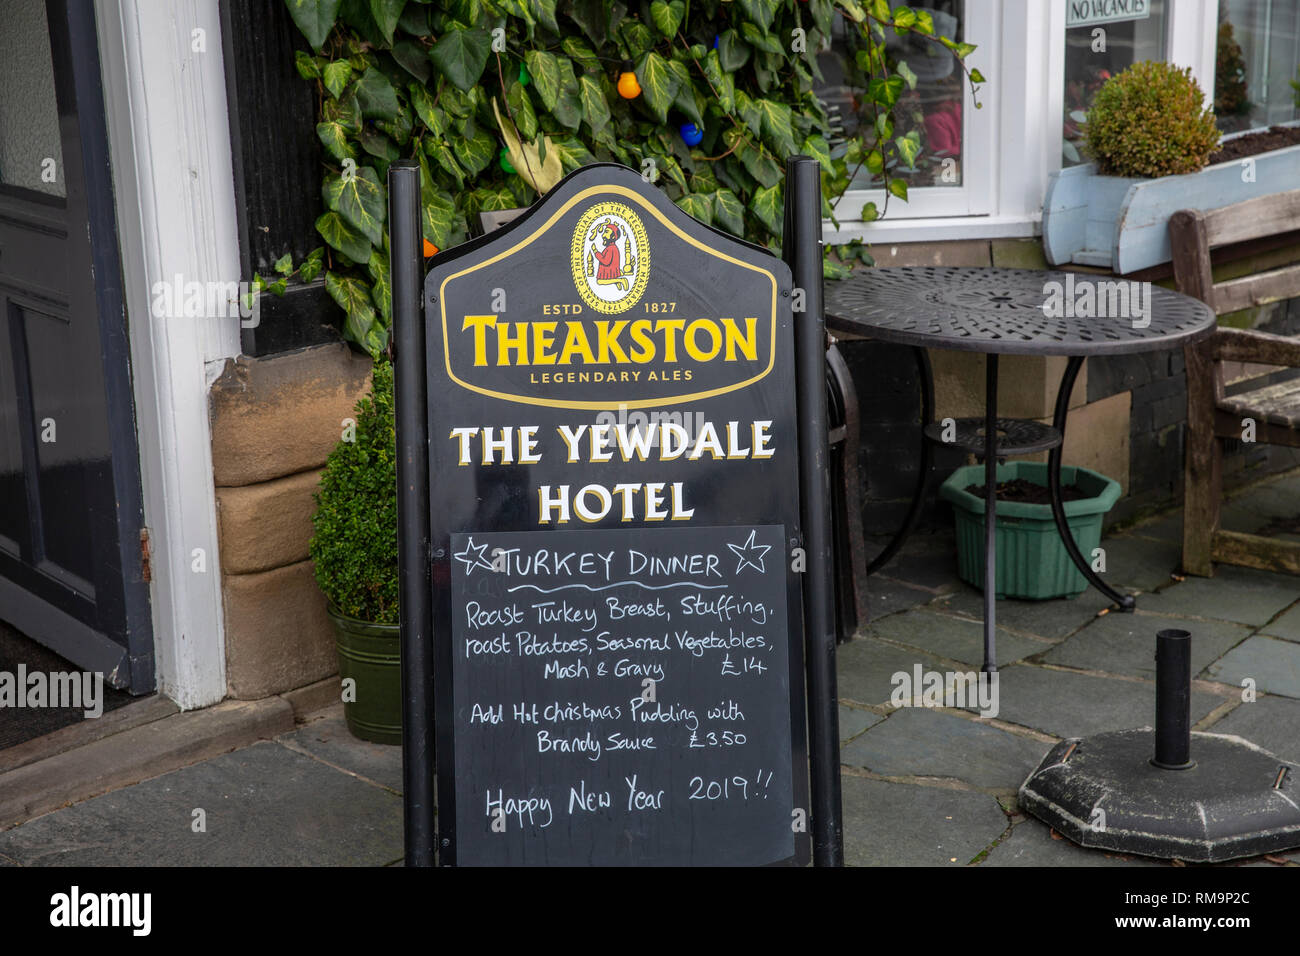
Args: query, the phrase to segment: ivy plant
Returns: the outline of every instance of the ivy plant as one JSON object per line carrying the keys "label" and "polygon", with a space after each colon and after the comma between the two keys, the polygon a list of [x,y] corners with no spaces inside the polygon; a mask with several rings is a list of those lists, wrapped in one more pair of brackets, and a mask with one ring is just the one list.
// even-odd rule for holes
{"label": "ivy plant", "polygon": [[[691,216],[755,243],[778,250],[782,225],[784,160],[801,152],[822,161],[824,215],[834,218],[838,199],[863,167],[888,197],[907,200],[907,184],[888,170],[912,166],[919,148],[915,132],[895,136],[893,112],[905,87],[917,83],[912,71],[885,51],[888,35],[916,35],[950,50],[974,90],[984,79],[963,62],[975,47],[937,34],[930,13],[880,0],[440,0],[286,0],[291,16],[313,50],[296,54],[296,70],[319,91],[318,136],[323,146],[322,212],[315,226],[326,244],[325,287],[346,314],[344,336],[375,356],[386,348],[390,323],[386,181],[387,167],[401,156],[416,159],[421,167],[422,228],[427,252],[460,244],[477,213],[529,205],[564,175],[587,162],[614,161],[639,170]],[[853,32],[865,136],[831,149],[827,112],[812,90],[821,77],[817,60],[838,18]],[[864,247],[854,242],[840,252],[869,261]],[[846,267],[828,258],[827,276],[842,276]],[[869,203],[864,219],[884,215]]]}

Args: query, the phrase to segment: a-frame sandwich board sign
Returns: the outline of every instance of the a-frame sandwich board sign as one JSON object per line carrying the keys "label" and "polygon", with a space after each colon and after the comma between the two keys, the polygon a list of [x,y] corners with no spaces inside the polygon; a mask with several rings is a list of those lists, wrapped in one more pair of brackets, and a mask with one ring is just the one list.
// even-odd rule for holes
{"label": "a-frame sandwich board sign", "polygon": [[[428,510],[427,536],[404,527],[404,563],[415,540],[427,541],[433,654],[417,665],[432,671],[435,708],[415,730],[427,750],[430,715],[438,760],[436,844],[440,863],[462,865],[752,865],[808,862],[810,855],[799,446],[791,270],[780,258],[691,218],[634,170],[599,163],[574,171],[511,225],[435,257],[421,288]],[[408,698],[427,678],[404,663]],[[398,351],[398,379],[417,364]]]}

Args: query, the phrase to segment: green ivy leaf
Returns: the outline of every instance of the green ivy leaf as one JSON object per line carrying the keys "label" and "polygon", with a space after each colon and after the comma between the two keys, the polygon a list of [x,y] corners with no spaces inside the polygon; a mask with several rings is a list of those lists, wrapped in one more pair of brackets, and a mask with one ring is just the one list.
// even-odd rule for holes
{"label": "green ivy leaf", "polygon": [[313,57],[305,51],[300,50],[295,52],[295,67],[299,75],[304,79],[308,80],[320,78],[321,73],[320,68],[317,66]]}
{"label": "green ivy leaf", "polygon": [[[386,195],[374,170],[367,166],[361,166],[350,176],[326,176],[322,188],[323,196],[328,209],[337,212],[352,226],[368,237],[375,246],[382,247],[384,222],[386,215]],[[369,255],[353,258],[360,262],[368,261]]]}
{"label": "green ivy leaf", "polygon": [[868,100],[878,103],[887,108],[893,108],[901,93],[905,81],[900,77],[890,77],[886,79],[878,78],[871,79],[867,84],[866,95]]}
{"label": "green ivy leaf", "polygon": [[558,35],[562,32],[557,23],[556,16],[557,4],[556,0],[529,0],[529,5],[535,19],[544,26],[552,33]]}
{"label": "green ivy leaf", "polygon": [[685,14],[685,6],[682,0],[671,0],[667,3],[662,0],[654,0],[651,4],[651,18],[656,27],[662,35],[671,39],[675,36],[681,24]]}
{"label": "green ivy leaf", "polygon": [[834,262],[828,259],[823,259],[823,278],[827,280],[841,280],[850,276],[850,269],[842,264]]}
{"label": "green ivy leaf", "polygon": [[364,127],[358,135],[358,140],[365,151],[372,156],[382,160],[386,163],[390,163],[399,158],[400,152],[395,142],[382,132]]}
{"label": "green ivy leaf", "polygon": [[497,141],[484,130],[478,129],[472,137],[455,137],[452,141],[452,147],[458,159],[471,178],[478,175],[491,163],[497,152]]}
{"label": "green ivy leaf", "polygon": [[441,250],[449,245],[449,240],[456,216],[455,203],[435,191],[422,199],[422,212],[421,219],[423,236]]}
{"label": "green ivy leaf", "polygon": [[731,73],[738,71],[749,60],[751,53],[750,47],[740,39],[738,32],[734,29],[727,29],[719,35],[718,53],[721,65],[724,70]]}
{"label": "green ivy leaf", "polygon": [[425,151],[428,155],[432,156],[441,168],[456,180],[458,188],[463,187],[464,183],[464,172],[457,163],[456,158],[447,140],[441,137],[435,137],[425,141]]}
{"label": "green ivy leaf", "polygon": [[323,263],[321,259],[308,259],[299,267],[299,279],[304,284],[312,282],[322,269]]}
{"label": "green ivy leaf", "polygon": [[332,30],[337,16],[340,0],[286,0],[290,15],[313,49],[320,50]]}
{"label": "green ivy leaf", "polygon": [[783,225],[782,186],[778,183],[771,186],[756,190],[750,204],[750,209],[772,234],[779,238],[781,234]]}
{"label": "green ivy leaf", "polygon": [[439,138],[445,135],[446,129],[446,115],[436,106],[433,98],[424,86],[412,83],[408,87],[411,103],[416,115],[425,128]]}
{"label": "green ivy leaf", "polygon": [[626,59],[635,60],[656,45],[656,35],[644,24],[635,20],[628,20],[621,25],[619,33],[620,42],[624,49]]}
{"label": "green ivy leaf", "polygon": [[509,189],[499,188],[494,190],[484,189],[475,190],[475,195],[479,201],[479,208],[486,211],[511,209],[516,207],[516,201]]}
{"label": "green ivy leaf", "polygon": [[676,205],[696,219],[706,224],[711,224],[713,217],[713,207],[711,198],[708,194],[688,193],[676,200]]}
{"label": "green ivy leaf", "polygon": [[367,347],[367,342],[377,321],[368,287],[359,279],[330,271],[326,274],[325,286],[328,293],[346,314],[344,331],[345,337],[363,347]]}
{"label": "green ivy leaf", "polygon": [[287,276],[293,272],[292,256],[291,253],[286,253],[273,264],[274,270],[281,275]]}
{"label": "green ivy leaf", "polygon": [[528,50],[525,55],[525,62],[535,88],[546,110],[554,111],[560,90],[560,71],[558,61],[554,55],[543,50]]}
{"label": "green ivy leaf", "polygon": [[423,85],[428,83],[431,73],[431,66],[425,48],[410,39],[400,39],[392,45],[392,55],[399,65]]}
{"label": "green ivy leaf", "polygon": [[526,89],[522,84],[515,82],[508,89],[506,99],[512,120],[522,139],[530,141],[536,137],[538,126],[536,116],[531,99]]}
{"label": "green ivy leaf", "polygon": [[739,0],[738,4],[744,11],[749,20],[765,32],[771,27],[776,11],[780,5],[780,0]]}
{"label": "green ivy leaf", "polygon": [[[610,121],[610,112],[608,104],[599,83],[588,74],[584,74],[580,79],[580,86],[579,90],[583,114],[591,129],[593,135],[599,134]],[[531,139],[533,134],[524,133],[526,138]]]}
{"label": "green ivy leaf", "polygon": [[393,43],[393,36],[407,0],[369,0],[369,9],[375,23],[382,32],[389,44]]}
{"label": "green ivy leaf", "polygon": [[823,173],[830,175],[833,171],[833,164],[830,154],[830,149],[825,139],[821,135],[813,134],[804,139],[800,152],[816,159],[820,162]]}
{"label": "green ivy leaf", "polygon": [[796,149],[792,129],[792,112],[788,105],[761,98],[753,103],[761,114],[763,138],[779,157],[785,157],[794,153]]}
{"label": "green ivy leaf", "polygon": [[371,293],[372,300],[383,318],[386,325],[391,323],[391,297],[392,293],[389,262],[388,255],[380,249],[374,249],[366,266],[372,280]]}
{"label": "green ivy leaf", "polygon": [[596,159],[579,140],[573,138],[553,139],[549,148],[559,156],[563,169],[567,173],[583,165],[594,163]]}
{"label": "green ivy leaf", "polygon": [[888,187],[890,193],[903,201],[907,201],[908,197],[908,188],[906,182],[900,178],[894,178],[889,180]]}
{"label": "green ivy leaf", "polygon": [[607,30],[612,29],[614,25],[610,11],[606,7],[604,0],[573,0],[568,11],[569,17],[582,28],[587,37],[598,47],[604,46],[607,38]]}
{"label": "green ivy leaf", "polygon": [[919,134],[915,129],[904,136],[895,138],[894,143],[900,157],[909,168],[915,168],[915,160],[921,150]]}
{"label": "green ivy leaf", "polygon": [[443,34],[429,54],[434,66],[458,88],[468,92],[476,85],[485,67],[491,44],[489,34],[484,30],[455,27]]}
{"label": "green ivy leaf", "polygon": [[574,36],[567,36],[561,42],[561,47],[567,55],[586,70],[599,71],[601,66],[594,53],[589,46],[581,38]]}
{"label": "green ivy leaf", "polygon": [[884,170],[884,158],[881,149],[872,149],[867,154],[865,158],[865,164],[869,172],[874,175],[878,175]]}
{"label": "green ivy leaf", "polygon": [[763,128],[763,113],[754,100],[744,90],[737,90],[735,94],[736,110],[751,133],[756,137],[762,136]]}
{"label": "green ivy leaf", "polygon": [[785,51],[780,42],[775,36],[760,29],[750,22],[743,22],[740,27],[740,33],[752,47],[774,54],[783,55]]}
{"label": "green ivy leaf", "polygon": [[555,118],[564,126],[572,130],[578,130],[583,117],[581,101],[578,92],[578,84],[572,61],[562,58],[557,58],[560,74],[560,89],[555,106],[552,112]]}
{"label": "green ivy leaf", "polygon": [[736,236],[744,236],[744,207],[739,199],[731,190],[724,187],[713,194],[713,211],[715,223]]}
{"label": "green ivy leaf", "polygon": [[723,70],[718,50],[709,50],[703,60],[702,64],[705,74],[713,88],[717,89],[718,104],[725,112],[730,113],[735,110],[735,91],[734,80],[731,74]]}
{"label": "green ivy leaf", "polygon": [[636,70],[637,79],[642,89],[642,96],[646,103],[661,122],[666,122],[668,110],[676,97],[680,83],[679,77],[669,66],[666,60],[653,51],[649,51],[642,58]]}
{"label": "green ivy leaf", "polygon": [[397,117],[400,107],[394,90],[391,83],[380,69],[372,67],[365,70],[356,83],[355,92],[358,105],[364,118],[377,118],[391,121]]}
{"label": "green ivy leaf", "polygon": [[367,262],[372,245],[366,236],[351,226],[335,211],[327,211],[317,219],[315,225],[318,232],[330,246],[339,251],[355,262]]}
{"label": "green ivy leaf", "polygon": [[876,202],[868,202],[863,207],[860,214],[862,222],[871,222],[879,219],[879,212]]}
{"label": "green ivy leaf", "polygon": [[318,137],[331,155],[340,161],[351,158],[355,158],[356,153],[348,140],[346,130],[337,122],[323,122],[316,125],[316,130]]}
{"label": "green ivy leaf", "polygon": [[898,73],[905,81],[909,90],[915,90],[918,80],[916,74],[910,69],[905,61],[899,61],[895,67]]}
{"label": "green ivy leaf", "polygon": [[347,60],[339,60],[326,65],[321,73],[323,84],[330,94],[337,99],[341,95],[352,75],[352,66]]}

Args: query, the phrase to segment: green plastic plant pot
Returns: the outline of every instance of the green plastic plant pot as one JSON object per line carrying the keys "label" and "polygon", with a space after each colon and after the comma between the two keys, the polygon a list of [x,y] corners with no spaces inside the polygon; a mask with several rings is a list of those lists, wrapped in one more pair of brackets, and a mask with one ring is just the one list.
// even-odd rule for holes
{"label": "green plastic plant pot", "polygon": [[399,626],[366,622],[347,617],[331,607],[327,610],[334,629],[341,682],[350,678],[355,681],[355,700],[344,699],[345,720],[351,733],[358,738],[382,744],[400,744],[402,709]]}
{"label": "green plastic plant pot", "polygon": [[[1038,600],[1078,595],[1088,587],[1086,577],[1074,566],[1058,534],[1049,504],[998,501],[996,531],[996,596]],[[968,485],[984,486],[985,475],[983,463],[957,469],[941,486],[940,496],[952,504],[955,518],[958,568],[962,580],[982,590],[984,585],[984,500],[965,491]],[[1099,544],[1103,517],[1123,493],[1118,482],[1087,468],[1066,466],[1061,469],[1062,487],[1075,487],[1087,496],[1064,504],[1068,526],[1081,553],[1090,560]],[[997,465],[997,482],[1022,479],[1047,487],[1049,467],[1044,463],[1018,461]]]}

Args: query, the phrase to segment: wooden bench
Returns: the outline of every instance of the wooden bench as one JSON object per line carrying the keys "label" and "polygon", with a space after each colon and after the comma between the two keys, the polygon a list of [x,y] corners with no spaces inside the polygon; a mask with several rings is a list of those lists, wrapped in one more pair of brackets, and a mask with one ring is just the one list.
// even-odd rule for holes
{"label": "wooden bench", "polygon": [[[1300,368],[1300,340],[1256,331],[1220,328],[1209,339],[1185,348],[1188,416],[1184,481],[1185,497],[1182,567],[1186,573],[1210,577],[1214,561],[1300,575],[1300,543],[1220,529],[1223,441],[1242,439],[1251,421],[1256,442],[1300,448],[1300,378],[1267,385],[1229,396],[1225,394],[1224,361]],[[1219,315],[1300,295],[1300,263],[1215,284],[1211,271],[1211,251],[1217,247],[1300,230],[1300,189],[1206,211],[1184,210],[1172,215],[1169,225],[1177,290],[1204,301]]]}

